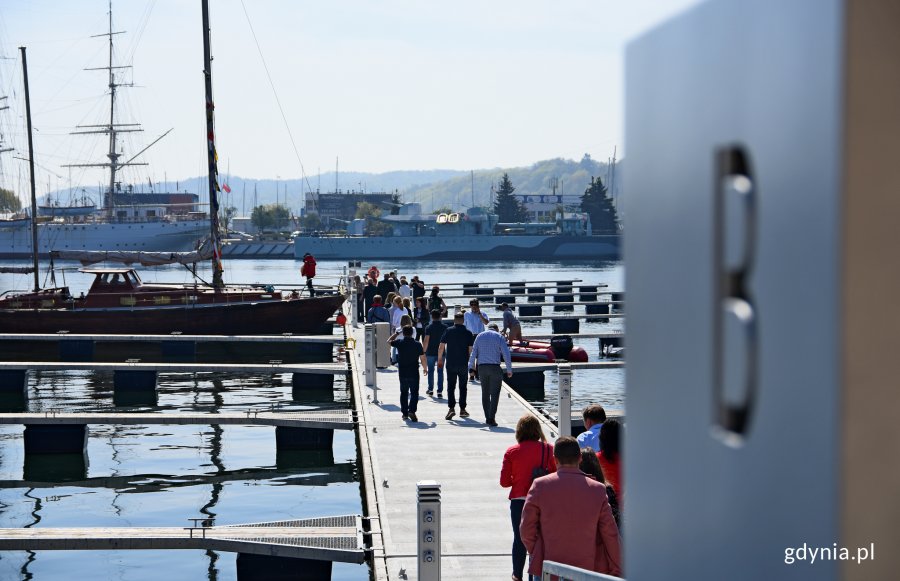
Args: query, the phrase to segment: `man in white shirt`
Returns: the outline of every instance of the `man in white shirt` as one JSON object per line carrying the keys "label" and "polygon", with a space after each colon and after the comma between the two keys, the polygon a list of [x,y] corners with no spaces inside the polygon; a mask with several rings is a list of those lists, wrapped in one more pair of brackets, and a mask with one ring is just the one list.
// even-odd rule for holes
{"label": "man in white shirt", "polygon": [[599,451],[599,437],[601,426],[606,420],[606,414],[603,407],[595,404],[585,407],[582,413],[585,431],[577,436],[577,440],[581,448],[590,447],[595,453]]}
{"label": "man in white shirt", "polygon": [[490,320],[488,316],[481,312],[478,299],[472,299],[470,302],[470,310],[465,313],[465,326],[473,335],[477,335],[480,333],[485,331],[485,325],[489,323]]}

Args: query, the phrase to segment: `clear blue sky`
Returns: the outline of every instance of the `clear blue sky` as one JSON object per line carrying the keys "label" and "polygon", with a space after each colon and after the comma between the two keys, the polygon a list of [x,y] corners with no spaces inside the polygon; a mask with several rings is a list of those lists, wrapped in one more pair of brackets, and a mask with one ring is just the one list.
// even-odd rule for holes
{"label": "clear blue sky", "polygon": [[[405,169],[462,169],[525,165],[552,157],[580,158],[584,152],[605,160],[617,144],[622,149],[624,47],[630,39],[695,4],[698,0],[459,1],[455,2],[375,1],[211,0],[213,67],[221,171],[257,178],[299,178],[301,169],[245,16],[246,7],[308,177],[334,168],[338,156],[342,170],[378,172]],[[51,177],[54,189],[68,185],[69,173],[61,164],[104,161],[105,141],[68,135],[76,123],[103,124],[108,116],[104,72],[81,70],[104,65],[107,57],[105,39],[89,37],[107,29],[107,0],[0,0],[0,53],[9,60],[0,61],[0,91],[21,107],[21,75],[17,46],[27,46],[37,140],[35,159],[61,177]],[[117,61],[135,67],[119,75],[138,86],[122,90],[120,122],[140,121],[146,131],[129,137],[120,146],[128,157],[171,127],[175,130],[141,158],[152,165],[129,172],[126,178],[138,181],[186,178],[205,173],[200,0],[119,0],[113,3],[114,28],[128,32],[117,37]],[[9,138],[25,152],[24,125],[20,111],[6,122]],[[92,185],[104,180],[97,170],[73,170],[72,181]],[[46,190],[48,172],[43,170],[40,190]],[[19,170],[4,161],[7,174]]]}

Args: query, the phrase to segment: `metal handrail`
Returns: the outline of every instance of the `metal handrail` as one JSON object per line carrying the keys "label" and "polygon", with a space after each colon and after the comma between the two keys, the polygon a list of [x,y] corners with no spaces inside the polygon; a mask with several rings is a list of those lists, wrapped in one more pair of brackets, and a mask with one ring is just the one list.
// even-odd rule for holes
{"label": "metal handrail", "polygon": [[552,581],[556,579],[560,581],[622,581],[622,578],[599,573],[576,567],[544,559],[542,571],[542,581]]}

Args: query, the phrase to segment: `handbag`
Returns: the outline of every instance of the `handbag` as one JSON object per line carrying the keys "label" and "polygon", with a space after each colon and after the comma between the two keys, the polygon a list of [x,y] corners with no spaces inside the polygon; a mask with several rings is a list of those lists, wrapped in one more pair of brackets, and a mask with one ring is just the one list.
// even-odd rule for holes
{"label": "handbag", "polygon": [[549,470],[545,468],[545,464],[544,457],[546,451],[547,445],[542,443],[541,448],[541,462],[539,466],[533,468],[532,473],[532,482],[538,478],[549,474]]}

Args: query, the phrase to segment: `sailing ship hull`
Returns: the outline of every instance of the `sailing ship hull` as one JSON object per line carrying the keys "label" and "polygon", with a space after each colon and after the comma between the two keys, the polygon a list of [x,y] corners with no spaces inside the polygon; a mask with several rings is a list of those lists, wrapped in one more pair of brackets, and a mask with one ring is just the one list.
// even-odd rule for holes
{"label": "sailing ship hull", "polygon": [[294,258],[300,258],[307,251],[319,259],[425,259],[450,260],[500,260],[505,259],[520,260],[543,259],[620,259],[620,235],[581,236],[571,235],[555,235],[549,236],[533,235],[483,236],[415,236],[355,237],[299,237],[295,239]]}
{"label": "sailing ship hull", "polygon": [[206,335],[246,335],[291,333],[296,334],[319,333],[327,320],[341,305],[345,299],[341,294],[320,297],[237,303],[178,306],[94,309],[0,309],[0,333],[56,333],[60,331],[82,334],[169,334],[174,333]]}
{"label": "sailing ship hull", "polygon": [[[203,237],[209,234],[209,223],[205,220],[184,220],[178,221],[104,223],[60,223],[38,224],[38,248],[40,256],[48,256],[52,250],[144,251],[175,252],[192,250]],[[0,258],[30,258],[32,254],[31,232],[29,228],[0,228]]]}

